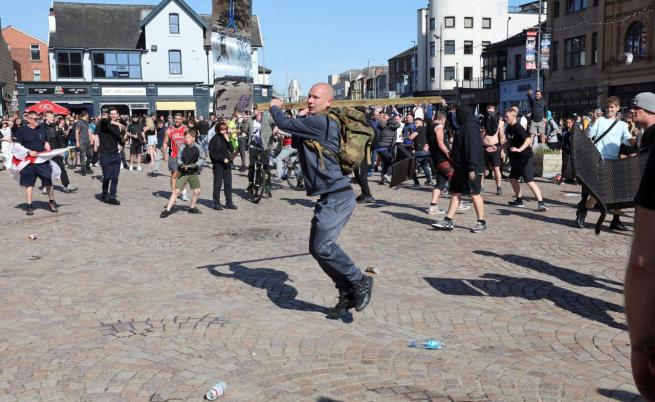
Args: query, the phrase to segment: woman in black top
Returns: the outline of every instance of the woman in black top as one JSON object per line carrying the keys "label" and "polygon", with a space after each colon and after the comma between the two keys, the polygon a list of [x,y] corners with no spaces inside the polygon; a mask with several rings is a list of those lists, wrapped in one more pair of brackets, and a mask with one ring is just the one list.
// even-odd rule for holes
{"label": "woman in black top", "polygon": [[218,127],[216,135],[213,136],[209,144],[209,155],[213,165],[213,173],[214,177],[213,182],[213,208],[217,210],[222,210],[224,209],[220,202],[220,194],[221,186],[225,183],[224,192],[226,203],[225,208],[232,209],[237,209],[232,200],[232,178],[230,165],[232,152],[234,151],[232,147],[228,132],[228,127],[226,123],[221,122]]}

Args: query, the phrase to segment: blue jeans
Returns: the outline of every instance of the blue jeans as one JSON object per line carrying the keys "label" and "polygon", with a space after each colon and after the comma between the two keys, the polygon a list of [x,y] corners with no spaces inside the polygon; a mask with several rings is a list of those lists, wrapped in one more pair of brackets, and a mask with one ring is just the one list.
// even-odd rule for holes
{"label": "blue jeans", "polygon": [[324,271],[333,281],[339,290],[348,290],[363,277],[362,271],[356,267],[351,259],[336,243],[337,238],[350,217],[356,205],[354,192],[350,188],[349,190],[321,196],[314,209],[314,216],[312,220],[309,243],[309,251]]}
{"label": "blue jeans", "polygon": [[103,178],[102,187],[102,192],[103,196],[109,195],[111,197],[116,197],[118,180],[120,172],[121,160],[121,155],[117,152],[115,153],[101,153],[99,159],[101,166]]}
{"label": "blue jeans", "polygon": [[387,174],[389,169],[393,163],[393,159],[392,148],[388,147],[380,147],[382,148],[377,148],[376,151],[380,156],[382,159],[382,170],[381,174],[383,175]]}
{"label": "blue jeans", "polygon": [[[432,176],[431,178],[430,165],[430,155],[429,151],[418,151],[414,153],[416,165],[421,167],[425,175],[428,182],[431,182]],[[415,184],[419,184],[418,178],[415,170],[413,179]]]}

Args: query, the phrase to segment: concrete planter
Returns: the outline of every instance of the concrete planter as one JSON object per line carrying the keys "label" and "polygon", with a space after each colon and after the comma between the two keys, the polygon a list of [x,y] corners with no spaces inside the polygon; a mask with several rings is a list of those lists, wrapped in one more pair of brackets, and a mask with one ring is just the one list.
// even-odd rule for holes
{"label": "concrete planter", "polygon": [[535,175],[546,178],[552,178],[561,173],[562,161],[561,157],[561,153],[540,153],[534,154],[534,160],[533,158]]}

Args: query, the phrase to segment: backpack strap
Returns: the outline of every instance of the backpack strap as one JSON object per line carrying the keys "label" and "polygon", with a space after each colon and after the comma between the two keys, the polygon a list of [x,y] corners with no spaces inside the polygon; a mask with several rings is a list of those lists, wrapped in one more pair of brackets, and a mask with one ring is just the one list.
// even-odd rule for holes
{"label": "backpack strap", "polygon": [[598,143],[603,137],[607,135],[618,122],[618,119],[615,119],[614,121],[606,131],[600,136],[596,139],[592,141],[594,145]]}

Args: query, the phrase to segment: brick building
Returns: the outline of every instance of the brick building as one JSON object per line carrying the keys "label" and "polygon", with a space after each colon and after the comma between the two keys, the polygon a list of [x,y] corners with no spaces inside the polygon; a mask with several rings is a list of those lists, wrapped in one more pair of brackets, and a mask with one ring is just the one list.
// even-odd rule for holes
{"label": "brick building", "polygon": [[1,32],[0,35],[0,115],[8,114],[14,111],[12,104],[12,98],[15,88],[15,83],[10,51],[8,46]]}
{"label": "brick building", "polygon": [[9,26],[3,29],[3,35],[10,49],[16,81],[50,81],[50,77],[48,57],[48,47],[46,42],[31,35],[12,26]]}

